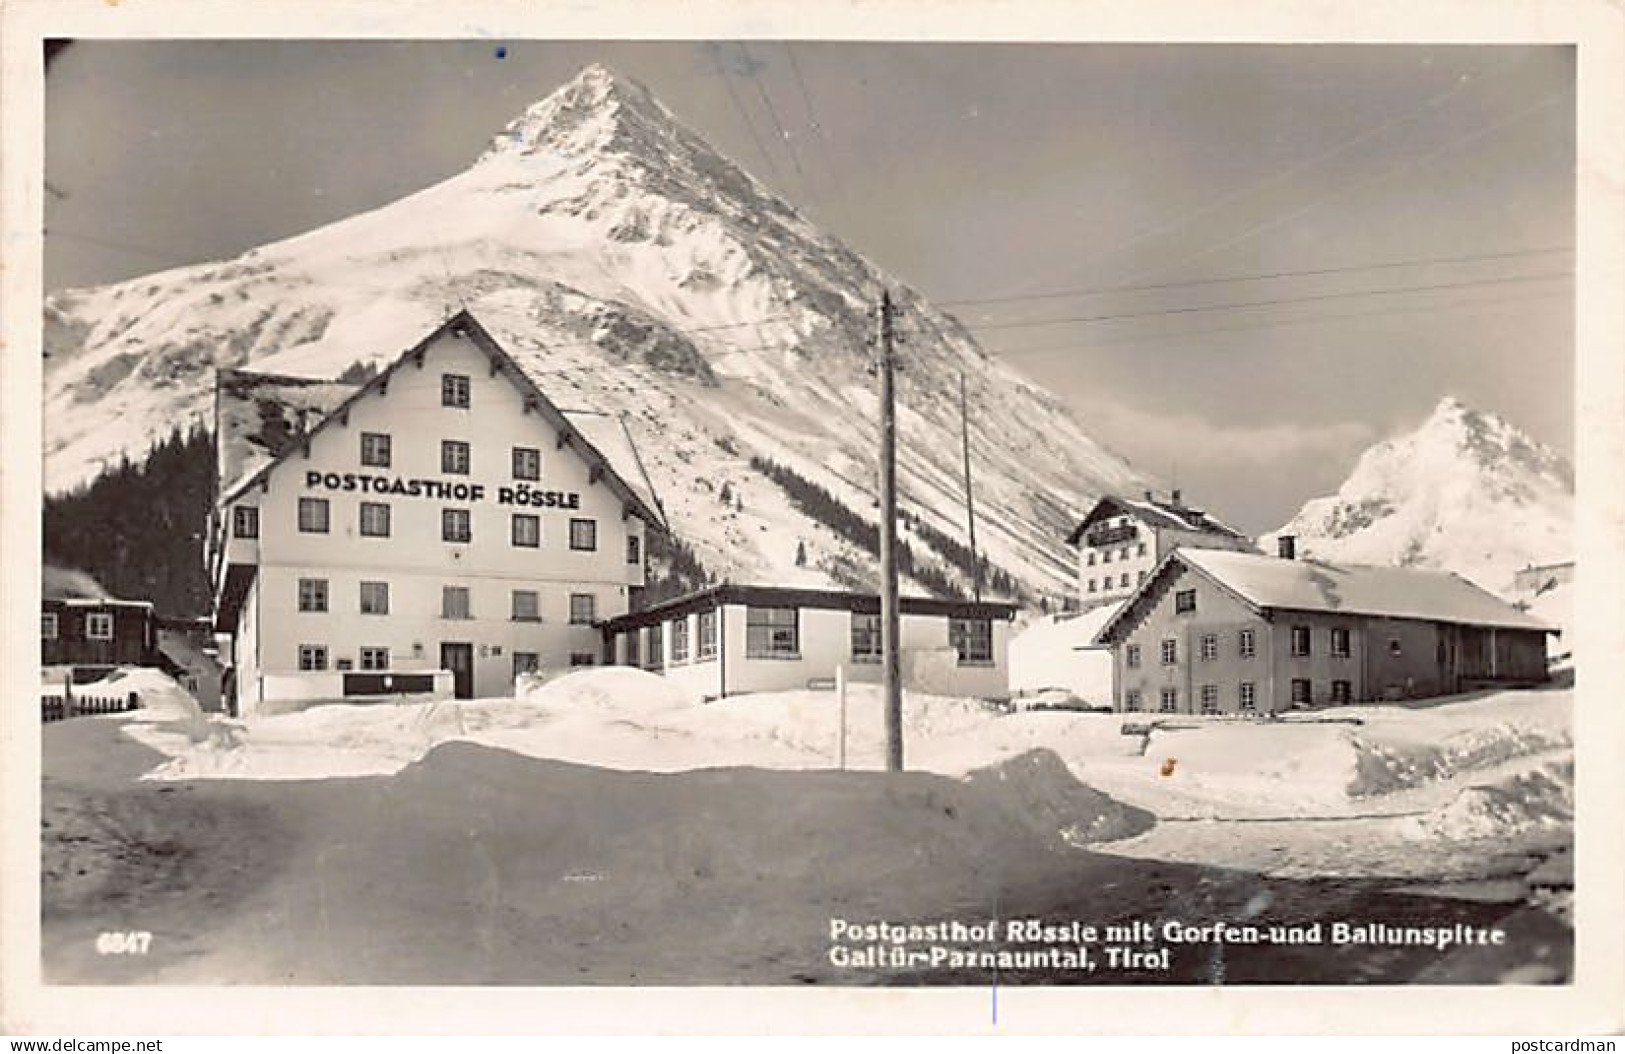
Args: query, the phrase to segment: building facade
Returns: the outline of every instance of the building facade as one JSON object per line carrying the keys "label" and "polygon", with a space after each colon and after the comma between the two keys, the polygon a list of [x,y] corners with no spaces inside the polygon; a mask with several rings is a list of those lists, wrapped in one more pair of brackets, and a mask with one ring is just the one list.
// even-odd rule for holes
{"label": "building facade", "polygon": [[1546,635],[1554,630],[1456,576],[1447,573],[1331,564],[1236,552],[1180,549],[1170,554],[1095,638],[1112,648],[1115,710],[1180,714],[1262,714],[1300,708],[1447,695],[1482,686],[1534,684],[1547,679]]}
{"label": "building facade", "polygon": [[153,607],[150,602],[97,598],[44,597],[42,601],[41,624],[41,659],[43,665],[107,667],[122,665],[149,665],[154,659],[157,641]]}
{"label": "building facade", "polygon": [[[652,671],[681,684],[695,696],[709,699],[750,692],[791,690],[830,683],[841,666],[850,682],[878,682],[881,677],[881,628],[878,596],[846,592],[742,585],[722,585],[611,619],[602,626],[607,660]],[[915,690],[947,695],[1003,699],[1009,695],[1007,655],[1014,604],[905,597],[900,600],[900,648],[905,686]]]}
{"label": "building facade", "polygon": [[1183,505],[1178,489],[1164,502],[1148,491],[1140,501],[1109,495],[1101,498],[1066,540],[1078,551],[1076,597],[1078,606],[1085,609],[1122,600],[1135,591],[1168,553],[1178,546],[1250,551],[1254,548],[1248,538],[1198,509]]}
{"label": "building facade", "polygon": [[[314,420],[291,424],[264,407],[263,392],[287,386],[277,377],[266,389],[239,372],[226,379],[217,413],[221,451],[222,496],[211,532],[217,631],[231,635],[227,699],[238,713],[268,712],[316,702],[427,693],[460,697],[510,695],[516,672],[596,663],[601,653],[597,622],[626,612],[644,581],[645,530],[660,521],[646,483],[635,487],[578,423],[551,403],[521,366],[466,311],[449,320],[376,376],[351,391]],[[257,405],[247,412],[234,401],[246,398]]]}

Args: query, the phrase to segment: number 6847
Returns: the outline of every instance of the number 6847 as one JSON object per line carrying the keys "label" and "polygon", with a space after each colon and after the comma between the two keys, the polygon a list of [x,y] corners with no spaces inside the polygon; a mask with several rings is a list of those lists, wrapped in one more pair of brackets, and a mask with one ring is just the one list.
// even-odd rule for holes
{"label": "number 6847", "polygon": [[95,946],[98,953],[104,955],[144,955],[148,952],[152,939],[152,933],[145,931],[104,931],[97,936]]}

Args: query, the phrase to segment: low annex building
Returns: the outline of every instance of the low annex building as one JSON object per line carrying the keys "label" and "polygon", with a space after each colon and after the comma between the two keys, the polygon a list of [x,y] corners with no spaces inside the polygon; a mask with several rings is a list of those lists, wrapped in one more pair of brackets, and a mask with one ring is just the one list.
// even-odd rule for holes
{"label": "low annex building", "polygon": [[538,364],[515,359],[466,310],[451,318],[365,383],[354,384],[221,370],[216,401],[220,496],[209,534],[216,631],[232,636],[226,697],[238,713],[270,712],[316,702],[427,694],[510,695],[516,672],[597,663],[602,650],[597,622],[627,611],[644,582],[645,533],[664,524],[625,427],[614,417],[562,411],[543,394],[532,375]]}
{"label": "low annex building", "polygon": [[1546,635],[1557,631],[1452,573],[1399,568],[1340,565],[1292,558],[1292,539],[1282,538],[1282,556],[1180,547],[1167,556],[1095,637],[1112,648],[1116,710],[1190,714],[1268,713],[1295,708],[1446,695],[1484,686],[1533,684],[1547,679]]}
{"label": "low annex building", "polygon": [[1076,600],[1083,609],[1119,601],[1132,593],[1175,547],[1255,551],[1250,539],[1203,511],[1183,504],[1180,490],[1173,490],[1167,500],[1159,500],[1148,490],[1141,501],[1113,495],[1103,496],[1066,539],[1078,551]]}
{"label": "low annex building", "polygon": [[[605,652],[614,662],[662,674],[705,699],[750,692],[790,690],[830,683],[841,666],[852,683],[881,680],[881,623],[879,598],[872,594],[752,585],[723,584],[608,620],[603,627]],[[905,686],[944,695],[1002,698],[1009,695],[1007,657],[1010,626],[1016,610],[1013,604],[907,597],[900,598],[900,648]]]}

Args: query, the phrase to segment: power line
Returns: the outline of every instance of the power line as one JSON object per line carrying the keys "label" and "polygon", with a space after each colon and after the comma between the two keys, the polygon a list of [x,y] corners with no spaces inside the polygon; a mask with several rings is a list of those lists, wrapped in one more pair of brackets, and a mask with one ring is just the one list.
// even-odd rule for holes
{"label": "power line", "polygon": [[969,306],[1030,300],[1053,299],[1172,289],[1297,277],[1321,276],[1350,272],[1496,260],[1573,251],[1573,246],[1548,247],[1449,257],[1436,257],[1322,268],[1190,280],[1174,282],[1076,288],[1028,294],[1016,294],[981,298],[931,301],[934,307]]}
{"label": "power line", "polygon": [[1288,319],[1259,320],[1235,325],[1103,337],[1086,342],[1033,346],[988,351],[997,358],[1004,358],[1068,351],[1085,351],[1104,346],[1144,343],[1215,334],[1264,330],[1406,314],[1424,313],[1508,304],[1555,296],[1557,290],[1528,292],[1518,296],[1505,296],[1490,300],[1479,299],[1442,304],[1426,304],[1404,305],[1371,311],[1353,312]]}
{"label": "power line", "polygon": [[1385,180],[1404,170],[1421,168],[1447,153],[1477,140],[1556,102],[1559,96],[1555,92],[1530,105],[1519,109],[1486,127],[1457,138],[1415,159],[1400,162],[1349,186],[1322,195],[1294,210],[1258,224],[1234,236],[1168,265],[1140,272],[1135,279],[1166,272],[1203,258],[1282,225],[1313,211],[1328,202]]}
{"label": "power line", "polygon": [[[805,186],[806,177],[787,132],[769,94],[760,68],[751,77],[755,84],[760,98],[768,112],[780,142],[784,145],[796,173]],[[748,68],[755,65],[745,43],[741,42],[739,46]]]}
{"label": "power line", "polygon": [[735,90],[732,80],[721,57],[721,46],[720,42],[711,52],[714,65],[723,82],[730,100],[736,112],[740,117],[757,151],[767,162],[776,177],[779,176],[777,165],[772,156],[765,148],[746,109]]}
{"label": "power line", "polygon": [[1234,310],[1287,305],[1364,296],[1393,295],[1486,285],[1511,284],[1573,277],[1570,272],[1555,272],[1550,274],[1517,276],[1449,283],[1395,287],[1384,289],[1343,292],[1235,303],[1193,306],[1145,312],[1135,312],[1039,320],[1019,320],[1006,322],[966,325],[967,329],[986,330],[1024,328],[1186,314],[1213,311]]}
{"label": "power line", "polygon": [[788,43],[781,44],[788,57],[794,81],[801,99],[814,139],[838,202],[844,197],[836,167],[830,160],[829,145],[824,127],[817,117],[816,109],[802,73],[794,48]]}
{"label": "power line", "polygon": [[1390,117],[1323,152],[1247,186],[1224,194],[1197,208],[1115,247],[1096,260],[1102,262],[1119,257],[1128,250],[1165,233],[1185,227],[1190,221],[1207,214],[1222,206],[1304,173],[1385,132],[1435,109],[1465,89],[1471,82],[1462,78],[1444,91],[1429,98],[1418,108]]}

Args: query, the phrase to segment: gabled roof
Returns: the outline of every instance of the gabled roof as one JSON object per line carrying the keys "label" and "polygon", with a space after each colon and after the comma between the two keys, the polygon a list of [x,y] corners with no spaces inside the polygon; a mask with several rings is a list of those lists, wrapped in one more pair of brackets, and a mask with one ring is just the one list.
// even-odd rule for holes
{"label": "gabled roof", "polygon": [[[530,411],[535,412],[557,432],[560,438],[601,474],[601,479],[647,524],[664,527],[666,521],[625,429],[612,417],[623,441],[612,445],[613,459],[589,439],[582,422],[590,415],[564,413],[546,396],[522,366],[486,330],[466,308],[452,316],[364,384],[343,386],[349,393],[330,405],[324,417],[284,444],[283,448],[221,493],[220,504],[228,503],[267,477],[272,470],[305,445],[309,439],[337,421],[347,421],[349,410],[361,399],[384,390],[398,371],[408,362],[421,361],[429,346],[448,332],[471,340],[490,359],[493,369],[506,375],[520,390]],[[311,382],[337,387],[341,382]],[[601,428],[599,438],[613,435]],[[243,371],[222,371],[239,377]]]}
{"label": "gabled roof", "polygon": [[1156,588],[1175,562],[1213,581],[1260,614],[1276,611],[1301,611],[1416,620],[1480,627],[1553,632],[1557,629],[1521,611],[1457,575],[1442,571],[1360,565],[1336,565],[1314,560],[1291,560],[1254,553],[1181,547],[1168,554],[1097,635],[1097,642],[1109,642],[1126,616],[1148,592]]}
{"label": "gabled roof", "polygon": [[1104,495],[1067,538],[1068,545],[1076,545],[1090,526],[1104,519],[1119,515],[1129,515],[1150,526],[1220,535],[1246,542],[1246,536],[1203,511],[1176,503],[1159,501],[1149,497],[1145,500],[1137,500],[1115,495]]}

